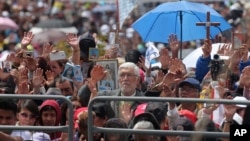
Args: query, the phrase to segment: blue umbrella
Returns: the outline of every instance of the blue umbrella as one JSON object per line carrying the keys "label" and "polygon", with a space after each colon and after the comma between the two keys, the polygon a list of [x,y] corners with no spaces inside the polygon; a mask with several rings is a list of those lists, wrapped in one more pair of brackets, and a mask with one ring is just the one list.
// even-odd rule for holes
{"label": "blue umbrella", "polygon": [[210,22],[219,22],[221,25],[216,27],[212,26],[210,28],[210,37],[213,38],[219,33],[223,31],[231,28],[230,24],[217,12],[212,8],[204,4],[184,1],[179,1],[177,2],[170,2],[164,3],[160,5],[154,9],[148,12],[141,17],[133,23],[132,27],[139,33],[144,42],[150,42],[148,41],[157,42],[168,43],[168,37],[172,34],[176,34],[178,38],[181,42],[194,40],[201,39],[206,39],[206,26],[196,26],[196,22],[206,22],[206,16],[207,12],[210,12]]}

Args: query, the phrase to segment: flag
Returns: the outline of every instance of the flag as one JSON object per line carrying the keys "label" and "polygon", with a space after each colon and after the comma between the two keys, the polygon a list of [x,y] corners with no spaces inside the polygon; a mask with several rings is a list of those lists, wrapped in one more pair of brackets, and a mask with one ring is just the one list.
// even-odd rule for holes
{"label": "flag", "polygon": [[[146,44],[147,48],[145,58],[145,65],[148,69],[150,66],[150,64],[159,64],[158,60],[156,59],[160,56],[159,51],[154,44],[155,43],[149,42]],[[158,65],[156,66],[161,67],[161,64],[160,66]]]}
{"label": "flag", "polygon": [[118,13],[119,11],[119,19],[120,27],[119,26],[120,30],[125,20],[128,16],[130,12],[134,9],[137,4],[137,0],[118,0],[118,5],[119,9]]}

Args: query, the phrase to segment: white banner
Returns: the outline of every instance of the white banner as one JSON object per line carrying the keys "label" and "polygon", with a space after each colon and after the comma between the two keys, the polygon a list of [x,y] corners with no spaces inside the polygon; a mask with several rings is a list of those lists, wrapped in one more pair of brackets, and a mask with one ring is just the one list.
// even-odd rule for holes
{"label": "white banner", "polygon": [[[153,42],[149,42],[146,44],[147,48],[145,58],[145,65],[148,69],[150,66],[150,64],[152,64],[152,60],[159,57],[160,56],[159,51],[156,47]],[[158,64],[157,61],[153,63]],[[161,67],[160,65],[159,67]]]}
{"label": "white banner", "polygon": [[119,18],[120,28],[119,26],[120,30],[125,20],[133,9],[134,9],[137,4],[137,0],[118,0],[119,14]]}

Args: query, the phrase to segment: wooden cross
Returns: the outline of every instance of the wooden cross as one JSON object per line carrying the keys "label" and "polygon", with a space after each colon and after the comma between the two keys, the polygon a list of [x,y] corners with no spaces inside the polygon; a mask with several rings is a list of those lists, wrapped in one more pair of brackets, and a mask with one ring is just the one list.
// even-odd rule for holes
{"label": "wooden cross", "polygon": [[207,12],[207,16],[206,17],[207,21],[205,22],[199,22],[195,24],[198,26],[206,26],[206,38],[209,39],[211,38],[209,38],[210,36],[210,27],[213,26],[218,26],[221,24],[218,22],[210,22],[210,12]]}
{"label": "wooden cross", "polygon": [[122,33],[122,30],[120,30],[120,26],[119,23],[116,23],[116,29],[113,29],[109,32],[115,32],[115,44],[120,44],[120,40],[119,33]]}

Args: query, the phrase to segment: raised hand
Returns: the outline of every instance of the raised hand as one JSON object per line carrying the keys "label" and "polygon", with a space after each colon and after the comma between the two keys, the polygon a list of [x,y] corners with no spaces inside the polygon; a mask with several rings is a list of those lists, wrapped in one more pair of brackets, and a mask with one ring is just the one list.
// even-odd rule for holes
{"label": "raised hand", "polygon": [[129,122],[131,119],[133,115],[133,110],[131,110],[131,104],[130,103],[125,101],[121,101],[120,104],[121,102],[120,110],[119,108],[120,111],[121,117],[126,123],[130,123]]}
{"label": "raised hand", "polygon": [[242,61],[245,62],[248,60],[248,49],[246,44],[242,44],[242,45],[239,50],[240,50],[240,53]]}
{"label": "raised hand", "polygon": [[175,74],[179,69],[183,74],[184,75],[187,73],[185,65],[182,61],[183,60],[181,60],[177,58],[173,59],[170,60],[169,71],[170,72]]}
{"label": "raised hand", "polygon": [[43,46],[43,48],[42,57],[47,58],[48,58],[50,51],[51,53],[53,49],[53,45],[52,45],[48,43],[44,43]]}
{"label": "raised hand", "polygon": [[175,81],[176,77],[174,73],[168,72],[169,73],[165,74],[162,81],[163,85],[170,86],[175,83]]}
{"label": "raised hand", "polygon": [[24,69],[21,69],[19,74],[18,83],[28,82],[28,69],[26,68],[22,68]]}
{"label": "raised hand", "polygon": [[27,81],[24,81],[18,84],[18,92],[16,93],[21,94],[29,94],[28,83]]}
{"label": "raised hand", "polygon": [[246,88],[250,88],[250,66],[245,67],[242,71],[242,74],[241,74],[239,82],[241,86],[242,85]]}
{"label": "raised hand", "polygon": [[99,65],[95,65],[91,71],[91,76],[92,80],[96,81],[96,82],[101,80],[104,79],[104,78],[106,75],[105,69],[101,66]]}
{"label": "raised hand", "polygon": [[79,43],[77,35],[73,33],[68,33],[66,37],[66,40],[68,44],[72,47],[74,51],[79,51]]}
{"label": "raised hand", "polygon": [[212,46],[210,40],[205,39],[207,40],[204,41],[204,45],[202,47],[203,54],[203,58],[208,58],[206,57],[210,56],[212,50]]}
{"label": "raised hand", "polygon": [[27,66],[26,66],[30,71],[34,71],[37,67],[37,62],[36,61],[33,57],[27,56],[26,58],[25,56],[24,62],[25,62]]}
{"label": "raised hand", "polygon": [[175,34],[171,34],[169,37],[168,42],[170,46],[170,48],[172,52],[172,58],[178,58],[179,43],[176,35]]}
{"label": "raised hand", "polygon": [[233,72],[234,72],[234,73],[239,71],[238,65],[239,65],[242,55],[241,57],[241,51],[239,50],[235,50],[231,57],[230,56],[228,68]]}
{"label": "raised hand", "polygon": [[169,65],[170,58],[169,54],[168,49],[164,48],[160,51],[160,55],[159,60],[161,62],[162,66],[163,69],[167,69]]}
{"label": "raised hand", "polygon": [[46,81],[47,79],[46,84],[50,84],[54,81],[55,77],[55,75],[53,71],[47,70],[45,73],[46,77]]}
{"label": "raised hand", "polygon": [[155,83],[158,84],[161,82],[162,82],[164,75],[165,74],[161,71],[159,71],[158,70],[157,75],[155,79]]}
{"label": "raised hand", "polygon": [[16,58],[16,57],[14,53],[11,53],[7,55],[6,61],[11,62],[15,62]]}
{"label": "raised hand", "polygon": [[32,81],[33,87],[40,87],[44,81],[43,72],[44,71],[40,68],[38,68],[33,72],[33,76]]}
{"label": "raised hand", "polygon": [[228,44],[226,43],[222,45],[220,43],[219,48],[217,52],[218,55],[224,55],[222,56],[226,55],[227,52],[231,50],[231,44]]}
{"label": "raised hand", "polygon": [[31,42],[34,36],[35,35],[31,32],[26,33],[28,32],[24,32],[24,36],[21,42],[21,45],[23,49],[27,49],[27,47]]}

